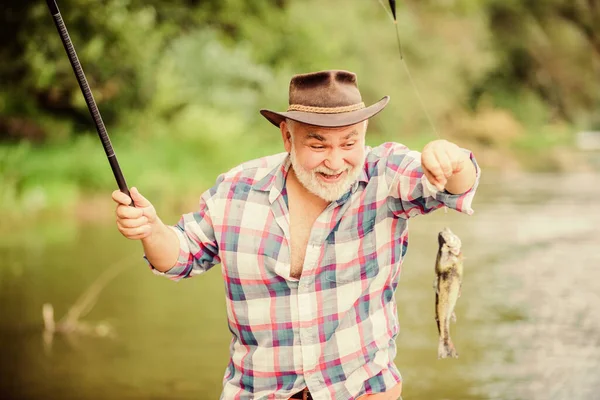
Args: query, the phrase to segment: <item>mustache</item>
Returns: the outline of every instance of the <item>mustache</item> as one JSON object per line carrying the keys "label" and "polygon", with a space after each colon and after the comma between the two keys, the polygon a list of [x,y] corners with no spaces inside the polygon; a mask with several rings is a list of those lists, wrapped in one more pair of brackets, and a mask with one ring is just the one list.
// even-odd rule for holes
{"label": "mustache", "polygon": [[324,173],[330,175],[337,175],[347,171],[351,171],[352,167],[348,164],[346,167],[338,171],[332,170],[328,168],[323,166],[319,166],[312,170],[313,173]]}

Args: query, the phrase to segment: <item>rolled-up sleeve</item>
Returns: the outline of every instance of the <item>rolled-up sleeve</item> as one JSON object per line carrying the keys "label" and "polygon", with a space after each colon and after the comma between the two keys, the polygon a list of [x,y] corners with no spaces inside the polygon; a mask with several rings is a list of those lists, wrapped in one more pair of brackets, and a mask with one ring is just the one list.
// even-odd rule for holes
{"label": "rolled-up sleeve", "polygon": [[411,151],[402,146],[388,157],[386,168],[386,176],[390,185],[388,203],[393,213],[398,217],[407,218],[425,214],[444,206],[469,215],[473,214],[472,202],[480,180],[481,171],[473,155],[469,150],[463,149],[469,156],[476,169],[476,178],[472,187],[463,194],[452,194],[445,190],[441,192],[427,180],[421,165],[421,152]]}
{"label": "rolled-up sleeve", "polygon": [[178,280],[198,275],[205,272],[215,265],[220,263],[218,244],[215,238],[213,223],[210,215],[209,204],[211,191],[207,191],[201,198],[198,211],[183,215],[177,225],[168,227],[175,232],[179,240],[179,255],[177,261],[173,267],[165,272],[161,272],[155,269],[145,256],[144,257],[147,261],[155,274],[165,276],[173,280]]}

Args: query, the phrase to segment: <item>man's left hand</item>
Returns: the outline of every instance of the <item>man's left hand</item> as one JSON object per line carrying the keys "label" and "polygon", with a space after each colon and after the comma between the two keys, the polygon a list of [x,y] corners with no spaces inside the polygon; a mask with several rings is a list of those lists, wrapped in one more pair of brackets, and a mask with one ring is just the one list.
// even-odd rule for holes
{"label": "man's left hand", "polygon": [[469,159],[469,155],[460,149],[457,145],[446,140],[434,140],[426,145],[423,150],[421,156],[421,162],[424,173],[429,182],[435,186],[440,191],[444,190],[450,178],[462,172],[468,164]]}

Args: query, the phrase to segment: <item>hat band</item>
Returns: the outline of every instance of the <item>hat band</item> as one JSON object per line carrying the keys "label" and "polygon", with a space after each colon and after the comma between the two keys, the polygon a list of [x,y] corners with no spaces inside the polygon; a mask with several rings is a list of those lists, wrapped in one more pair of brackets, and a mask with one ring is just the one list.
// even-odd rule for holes
{"label": "hat band", "polygon": [[313,113],[328,114],[332,114],[349,112],[354,111],[365,108],[365,104],[363,102],[352,105],[339,107],[324,107],[308,106],[297,104],[293,104],[289,106],[287,111],[297,111]]}

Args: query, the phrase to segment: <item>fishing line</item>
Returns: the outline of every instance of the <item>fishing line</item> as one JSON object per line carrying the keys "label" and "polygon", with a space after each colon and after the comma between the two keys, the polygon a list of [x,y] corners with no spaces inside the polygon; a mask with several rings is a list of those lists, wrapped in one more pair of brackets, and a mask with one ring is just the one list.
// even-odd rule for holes
{"label": "fishing line", "polygon": [[[396,7],[396,0],[389,0],[391,12],[386,7],[382,0],[378,0],[378,1],[394,24],[396,33],[396,36],[400,59],[400,61],[409,79],[409,81],[424,113],[432,130],[437,138],[442,139],[425,105],[421,95],[409,69],[408,64],[404,58],[398,23],[397,24]],[[398,171],[397,169],[392,180],[392,184],[396,178]],[[448,207],[444,205],[444,212],[447,213]],[[394,186],[390,185],[390,192]]]}
{"label": "fishing line", "polygon": [[409,79],[411,85],[416,95],[422,109],[427,119],[429,124],[437,138],[441,140],[441,136],[436,128],[434,123],[428,111],[424,104],[422,97],[414,80],[411,73],[407,63],[404,58],[400,36],[399,27],[397,22],[396,13],[395,2],[394,0],[390,0],[390,4],[391,12],[387,9],[382,0],[378,0],[381,5],[384,9],[389,18],[391,19],[395,26],[396,35],[399,52],[400,60]]}

